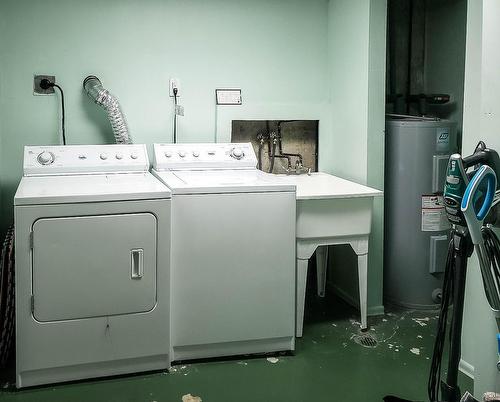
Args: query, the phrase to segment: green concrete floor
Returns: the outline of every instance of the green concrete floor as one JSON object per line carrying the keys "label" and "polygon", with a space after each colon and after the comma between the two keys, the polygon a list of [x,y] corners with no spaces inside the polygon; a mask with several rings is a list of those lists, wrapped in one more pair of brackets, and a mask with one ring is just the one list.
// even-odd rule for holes
{"label": "green concrete floor", "polygon": [[[298,340],[295,355],[280,355],[277,362],[270,361],[265,357],[243,358],[226,361],[214,361],[174,366],[170,373],[161,372],[99,380],[81,382],[16,391],[9,383],[0,386],[0,402],[65,401],[148,402],[155,401],[182,402],[182,396],[188,393],[200,397],[205,402],[300,402],[320,402],[381,401],[383,396],[389,393],[414,400],[426,400],[426,384],[434,338],[433,334],[437,318],[437,312],[404,312],[392,311],[383,316],[371,318],[369,322],[371,328],[369,332],[379,341],[376,347],[367,347],[357,344],[354,337],[358,334],[358,312],[334,297],[319,299],[313,294],[308,298],[306,322],[303,338]],[[468,380],[464,387],[470,390],[472,384]]]}

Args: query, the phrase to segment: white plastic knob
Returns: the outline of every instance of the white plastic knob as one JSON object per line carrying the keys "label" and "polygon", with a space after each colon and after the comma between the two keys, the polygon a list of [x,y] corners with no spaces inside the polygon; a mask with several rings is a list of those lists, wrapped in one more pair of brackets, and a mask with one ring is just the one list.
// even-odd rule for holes
{"label": "white plastic knob", "polygon": [[240,159],[244,156],[243,151],[241,148],[233,148],[231,152],[231,156],[235,158],[236,159]]}
{"label": "white plastic knob", "polygon": [[137,159],[138,157],[138,156],[137,152],[132,152],[130,156],[131,156],[132,159]]}
{"label": "white plastic knob", "polygon": [[106,160],[108,157],[109,156],[105,153],[101,153],[100,155],[100,159],[102,160]]}
{"label": "white plastic knob", "polygon": [[165,154],[165,157],[170,158],[172,155],[173,154],[169,151],[167,151],[163,154]]}
{"label": "white plastic knob", "polygon": [[199,151],[196,150],[192,152],[193,156],[195,157],[199,157],[200,154]]}
{"label": "white plastic knob", "polygon": [[116,159],[121,160],[123,158],[123,154],[121,153],[117,153],[116,155]]}
{"label": "white plastic knob", "polygon": [[181,151],[178,152],[178,155],[182,158],[184,158],[186,156],[186,152],[181,150]]}
{"label": "white plastic knob", "polygon": [[43,151],[43,152],[39,154],[37,160],[38,158],[39,163],[43,165],[48,165],[53,163],[55,159],[55,158],[54,154],[48,151]]}

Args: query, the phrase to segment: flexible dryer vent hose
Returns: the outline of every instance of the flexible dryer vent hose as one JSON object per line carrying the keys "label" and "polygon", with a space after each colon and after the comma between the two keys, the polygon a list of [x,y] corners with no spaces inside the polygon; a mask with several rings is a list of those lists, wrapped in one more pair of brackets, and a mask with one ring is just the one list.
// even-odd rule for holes
{"label": "flexible dryer vent hose", "polygon": [[103,87],[100,80],[94,76],[89,76],[84,79],[83,86],[85,91],[90,98],[97,104],[103,107],[107,112],[109,121],[110,121],[115,138],[115,142],[119,144],[127,144],[132,143],[127,124],[119,104],[118,100]]}

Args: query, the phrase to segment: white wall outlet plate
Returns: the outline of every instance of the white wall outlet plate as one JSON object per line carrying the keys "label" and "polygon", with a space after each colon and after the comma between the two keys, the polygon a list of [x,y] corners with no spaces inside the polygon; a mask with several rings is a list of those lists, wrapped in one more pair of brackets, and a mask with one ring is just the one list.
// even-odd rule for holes
{"label": "white wall outlet plate", "polygon": [[181,96],[180,95],[180,82],[178,78],[171,78],[169,81],[169,95],[170,97],[174,97],[174,88],[177,88],[177,97]]}

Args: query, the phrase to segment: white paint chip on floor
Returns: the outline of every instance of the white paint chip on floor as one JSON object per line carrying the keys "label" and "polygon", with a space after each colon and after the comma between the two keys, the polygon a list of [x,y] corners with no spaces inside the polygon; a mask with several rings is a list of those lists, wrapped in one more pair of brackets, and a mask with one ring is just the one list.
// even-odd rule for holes
{"label": "white paint chip on floor", "polygon": [[416,355],[420,355],[420,349],[418,348],[412,348],[411,347],[410,352]]}
{"label": "white paint chip on floor", "polygon": [[422,318],[413,318],[411,319],[422,327],[427,326],[427,322],[430,321],[429,317],[426,317]]}
{"label": "white paint chip on floor", "polygon": [[266,360],[271,363],[274,364],[278,362],[279,360],[278,358],[274,357],[269,357],[271,358],[267,358]]}
{"label": "white paint chip on floor", "polygon": [[187,394],[182,396],[182,402],[202,402],[202,399],[198,396],[192,396],[191,394]]}

